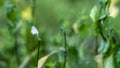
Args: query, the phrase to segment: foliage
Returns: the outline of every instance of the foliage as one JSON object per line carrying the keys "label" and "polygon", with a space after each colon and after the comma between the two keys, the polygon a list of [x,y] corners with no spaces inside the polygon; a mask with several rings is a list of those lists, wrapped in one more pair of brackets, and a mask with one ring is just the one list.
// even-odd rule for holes
{"label": "foliage", "polygon": [[[115,68],[117,67],[115,59],[115,55],[117,54],[117,51],[119,51],[119,47],[120,43],[116,42],[119,40],[119,36],[117,32],[114,30],[113,25],[114,27],[113,22],[111,24],[112,18],[108,15],[112,13],[108,11],[110,10],[109,8],[111,4],[111,0],[99,0],[99,5],[98,3],[97,8],[93,8],[90,15],[94,23],[93,25],[95,26],[93,27],[95,32],[95,34],[98,38],[96,39],[99,40],[99,45],[100,45],[98,50],[99,54],[102,58],[101,57],[102,63],[102,68]],[[115,37],[116,35],[118,39],[116,40],[115,41]],[[98,11],[95,11],[96,10]]]}
{"label": "foliage", "polygon": [[[99,0],[99,3],[96,2],[96,0],[44,0],[0,0],[0,68],[32,68],[37,67],[36,65],[38,61],[38,57],[40,59],[39,62],[38,66],[42,66],[44,68],[63,68],[65,63],[65,57],[66,59],[66,68],[97,68],[99,65],[95,58],[96,55],[100,57],[102,56],[101,62],[103,60],[105,66],[110,66],[109,64],[113,65],[112,64],[114,63],[117,68],[119,68],[120,55],[119,50],[119,18],[120,14],[119,16],[117,13],[118,17],[114,18],[109,15],[109,10],[108,12],[111,3],[110,0]],[[61,27],[62,25],[66,34],[66,37],[61,31]],[[33,29],[31,34],[31,30],[32,26],[37,27]],[[97,5],[93,7],[91,11],[92,6],[97,3]],[[89,16],[90,10],[91,10],[90,18]],[[99,59],[101,58],[97,58],[97,60]]]}

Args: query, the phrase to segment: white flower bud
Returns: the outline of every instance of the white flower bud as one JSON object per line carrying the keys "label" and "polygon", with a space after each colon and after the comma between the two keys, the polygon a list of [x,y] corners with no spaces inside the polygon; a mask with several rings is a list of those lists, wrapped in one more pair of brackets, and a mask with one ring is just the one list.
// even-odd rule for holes
{"label": "white flower bud", "polygon": [[35,34],[38,35],[38,31],[36,27],[34,26],[32,26],[31,31],[31,32],[34,36]]}

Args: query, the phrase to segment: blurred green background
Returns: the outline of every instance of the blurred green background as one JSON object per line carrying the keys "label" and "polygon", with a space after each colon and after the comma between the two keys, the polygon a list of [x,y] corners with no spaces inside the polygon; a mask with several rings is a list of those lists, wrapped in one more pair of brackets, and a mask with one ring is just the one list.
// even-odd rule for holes
{"label": "blurred green background", "polygon": [[[0,0],[0,68],[20,68],[20,65],[25,64],[23,63],[26,59],[26,57],[30,59],[29,60],[24,66],[24,68],[35,68],[36,66],[36,60],[37,54],[36,56],[37,42],[37,38],[33,35],[31,33],[31,27],[34,26],[38,29],[40,38],[41,38],[40,49],[40,58],[47,55],[48,54],[61,48],[65,48],[64,47],[63,41],[64,42],[63,36],[60,30],[60,29],[63,25],[67,35],[67,68],[97,68],[97,64],[94,59],[94,57],[97,53],[97,49],[95,37],[93,36],[92,21],[90,17],[89,16],[91,10],[94,5],[98,3],[98,1],[96,0]],[[58,52],[58,53],[49,57],[45,64],[43,68],[63,68],[64,58],[64,53],[62,52]],[[120,25],[119,23],[120,13],[115,19],[113,23],[116,31],[119,32]],[[35,53],[32,57],[30,56],[34,51]]]}

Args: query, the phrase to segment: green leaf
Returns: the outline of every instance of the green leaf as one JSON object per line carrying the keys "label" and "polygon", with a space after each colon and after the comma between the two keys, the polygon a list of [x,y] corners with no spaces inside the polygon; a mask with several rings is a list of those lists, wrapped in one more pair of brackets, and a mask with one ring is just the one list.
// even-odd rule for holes
{"label": "green leaf", "polygon": [[59,50],[51,52],[51,53],[39,59],[38,64],[38,68],[42,68],[43,67],[45,63],[49,58],[50,57],[55,54],[61,51],[63,51],[63,49],[59,49]]}
{"label": "green leaf", "polygon": [[99,20],[105,19],[108,15],[110,13],[106,11],[106,12],[103,13],[99,18]]}
{"label": "green leaf", "polygon": [[97,6],[94,6],[91,11],[90,16],[93,21],[93,22],[97,21],[97,20],[99,16],[99,11]]}
{"label": "green leaf", "polygon": [[110,46],[110,43],[108,39],[107,41],[101,40],[100,46],[98,50],[99,53],[105,53],[109,50]]}
{"label": "green leaf", "polygon": [[110,44],[109,40],[107,40],[104,45],[105,47],[103,51],[103,53],[105,53],[109,50],[110,46]]}
{"label": "green leaf", "polygon": [[113,54],[110,54],[112,55],[108,57],[103,61],[105,61],[104,64],[104,68],[115,68],[114,63]]}

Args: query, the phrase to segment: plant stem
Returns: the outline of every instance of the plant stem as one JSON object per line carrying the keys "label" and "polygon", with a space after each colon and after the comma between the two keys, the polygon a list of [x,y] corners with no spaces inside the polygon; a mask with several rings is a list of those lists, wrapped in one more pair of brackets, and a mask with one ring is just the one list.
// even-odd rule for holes
{"label": "plant stem", "polygon": [[[35,21],[36,23],[35,19],[35,15],[36,5],[36,0],[32,0],[32,21],[35,26]],[[37,49],[38,47],[37,56],[36,67],[38,67],[39,56],[39,52],[40,48],[39,50],[40,46],[40,39],[38,39]]]}
{"label": "plant stem", "polygon": [[36,0],[33,0],[32,3],[32,14],[33,22],[35,25],[35,16],[36,4]]}
{"label": "plant stem", "polygon": [[37,44],[38,49],[37,54],[37,58],[36,67],[38,67],[39,56],[40,50],[40,40],[38,40],[38,46]]}
{"label": "plant stem", "polygon": [[67,51],[67,45],[66,36],[66,32],[64,30],[64,39],[65,51],[65,59],[64,68],[66,68],[66,61],[67,63],[66,59],[67,60],[66,52],[67,54],[66,49]]}
{"label": "plant stem", "polygon": [[67,44],[66,33],[64,29],[61,29],[62,33],[63,33],[64,41],[65,54],[64,57],[64,68],[66,68],[67,58]]}

